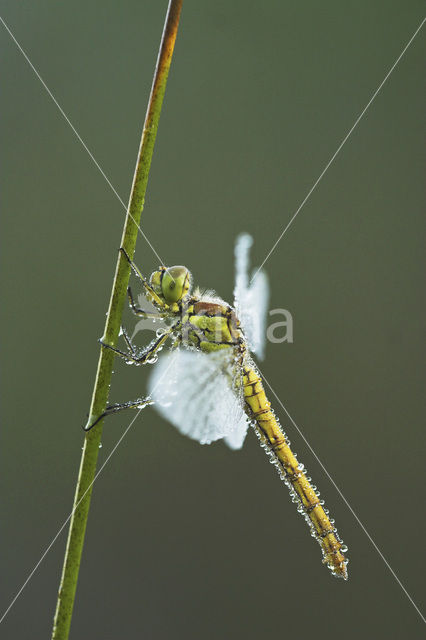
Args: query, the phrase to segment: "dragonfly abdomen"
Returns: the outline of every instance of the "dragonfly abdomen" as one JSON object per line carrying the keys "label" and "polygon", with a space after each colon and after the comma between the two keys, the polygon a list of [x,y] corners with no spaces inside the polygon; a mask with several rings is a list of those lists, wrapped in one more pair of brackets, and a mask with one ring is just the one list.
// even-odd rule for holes
{"label": "dragonfly abdomen", "polygon": [[305,518],[310,527],[312,536],[316,538],[321,547],[325,564],[329,567],[334,575],[347,579],[347,560],[343,554],[346,550],[324,508],[318,493],[310,483],[303,470],[303,465],[299,464],[289,445],[290,444],[277,419],[266,396],[261,379],[254,366],[245,366],[243,370],[243,382],[246,411],[250,418],[263,447],[276,466],[281,478],[287,483],[293,502],[298,503],[298,510]]}

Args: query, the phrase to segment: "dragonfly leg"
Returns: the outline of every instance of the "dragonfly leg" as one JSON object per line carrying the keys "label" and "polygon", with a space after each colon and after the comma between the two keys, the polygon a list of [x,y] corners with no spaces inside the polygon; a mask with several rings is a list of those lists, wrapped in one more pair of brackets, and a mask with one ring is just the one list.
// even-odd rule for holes
{"label": "dragonfly leg", "polygon": [[136,305],[133,296],[132,291],[130,285],[127,289],[127,293],[129,300],[129,305],[134,314],[141,317],[149,319],[160,319],[164,317],[159,311],[158,313],[145,311]]}
{"label": "dragonfly leg", "polygon": [[90,430],[101,420],[107,416],[120,411],[127,409],[142,409],[152,403],[151,399],[146,398],[146,399],[141,398],[134,401],[130,401],[122,403],[118,403],[107,406],[105,410],[95,421],[90,424],[86,424],[82,429],[86,432]]}
{"label": "dragonfly leg", "polygon": [[[136,361],[140,361],[140,357],[141,353],[137,348],[133,342],[124,326],[122,324],[121,330],[123,337],[129,350],[129,354],[125,355],[130,355],[135,358]],[[155,352],[160,345],[156,346],[154,344],[154,348],[149,348],[149,353],[148,358]],[[105,346],[109,346],[103,343],[101,343]],[[121,355],[125,352],[121,352],[120,355]]]}
{"label": "dragonfly leg", "polygon": [[[122,327],[123,336],[130,352],[126,353],[105,343],[100,339],[102,346],[111,350],[122,357],[128,362],[132,362],[136,364],[144,364],[148,362],[164,344],[175,329],[181,324],[179,320],[162,335],[158,337],[139,355],[124,327]],[[94,422],[82,428],[86,431],[92,429],[102,418],[125,409],[141,409],[153,402],[148,398],[127,402],[114,404],[107,406],[105,410]]]}
{"label": "dragonfly leg", "polygon": [[133,363],[137,365],[142,365],[148,363],[155,356],[156,352],[162,348],[164,344],[174,331],[180,327],[181,323],[182,322],[178,321],[161,335],[153,340],[148,347],[138,354],[137,353],[135,348],[126,332],[123,333],[126,342],[129,349],[127,353],[104,342],[100,338],[99,341],[102,346],[111,350],[118,355],[123,358],[129,363]]}
{"label": "dragonfly leg", "polygon": [[122,324],[121,327],[121,332],[129,350],[132,354],[133,356],[137,356],[137,351],[135,346],[132,342],[126,330]]}
{"label": "dragonfly leg", "polygon": [[128,262],[133,271],[137,277],[141,282],[144,288],[149,294],[152,299],[154,303],[158,308],[166,310],[168,306],[154,291],[136,265],[131,259],[124,248],[120,246],[120,251]]}

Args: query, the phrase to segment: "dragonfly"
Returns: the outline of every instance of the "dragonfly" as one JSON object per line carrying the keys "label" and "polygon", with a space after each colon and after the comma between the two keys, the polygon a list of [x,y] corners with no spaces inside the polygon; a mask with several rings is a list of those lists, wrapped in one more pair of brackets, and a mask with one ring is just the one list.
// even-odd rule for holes
{"label": "dragonfly", "polygon": [[[159,267],[147,280],[125,251],[121,250],[142,286],[143,298],[150,303],[150,310],[145,310],[135,301],[131,288],[127,290],[130,308],[136,316],[163,322],[151,343],[142,348],[136,346],[123,326],[121,332],[127,347],[127,352],[101,341],[104,348],[110,349],[133,365],[154,365],[148,381],[148,396],[132,401],[109,405],[101,416],[84,430],[89,430],[104,417],[125,409],[142,409],[151,404],[182,433],[202,444],[208,444],[221,439],[233,450],[242,448],[249,426],[253,428],[263,448],[289,490],[291,498],[308,524],[311,534],[320,545],[324,563],[334,576],[348,579],[346,549],[318,491],[294,453],[266,394],[260,373],[252,355],[263,358],[269,289],[267,276],[262,270],[249,280],[249,254],[253,239],[247,234],[241,234],[237,239],[235,249],[236,274],[233,306],[226,303],[214,291],[194,289],[191,272],[185,266]],[[159,355],[168,340],[171,344],[169,350]]]}

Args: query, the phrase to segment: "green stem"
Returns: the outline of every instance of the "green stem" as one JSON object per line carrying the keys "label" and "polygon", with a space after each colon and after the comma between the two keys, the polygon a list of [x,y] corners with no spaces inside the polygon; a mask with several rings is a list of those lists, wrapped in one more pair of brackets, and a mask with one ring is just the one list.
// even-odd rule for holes
{"label": "green stem", "polygon": [[[183,0],[170,0],[168,9],[142,134],[130,198],[121,241],[121,245],[131,258],[134,254],[138,229],[144,202],[148,178],[165,89],[177,34],[181,9]],[[103,427],[102,422],[86,434],[79,471],[57,603],[52,636],[52,640],[67,640],[69,633],[91,496]],[[103,337],[103,341],[115,346],[118,337],[122,314],[130,272],[130,266],[123,255],[119,252]],[[93,422],[105,409],[108,399],[114,356],[113,351],[101,347],[89,416],[89,423]]]}

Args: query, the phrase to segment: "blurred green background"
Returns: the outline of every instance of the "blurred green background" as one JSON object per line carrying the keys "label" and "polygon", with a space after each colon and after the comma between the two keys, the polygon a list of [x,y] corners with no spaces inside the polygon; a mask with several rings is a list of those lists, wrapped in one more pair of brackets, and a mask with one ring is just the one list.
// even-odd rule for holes
{"label": "blurred green background", "polygon": [[[420,33],[267,263],[272,289],[271,307],[289,308],[294,317],[294,344],[269,345],[262,370],[410,594],[421,607],[424,598],[423,405],[424,366],[422,349],[424,306],[422,246],[425,231],[421,171],[424,158],[420,129],[423,101],[421,83],[425,33]],[[349,582],[338,581],[321,565],[321,553],[251,432],[242,452],[232,453],[220,443],[205,448],[185,438],[149,409],[138,418],[95,484],[71,633],[71,638],[274,638],[297,633],[300,638],[418,638],[423,627],[419,616],[288,419],[279,412],[294,448],[316,482],[349,548]],[[336,2],[185,2],[155,151],[142,227],[166,264],[187,264],[199,285],[214,288],[228,301],[233,294],[233,240],[242,229],[256,236],[252,260],[259,265],[423,18],[421,1]],[[2,610],[6,608],[70,512],[83,439],[81,429],[89,404],[124,213],[121,206],[3,27],[0,31],[3,71],[2,358]],[[167,2],[6,2],[1,14],[123,199],[127,200]],[[3,622],[3,638],[49,638],[66,539],[66,527]],[[146,372],[117,362],[110,400],[129,400],[144,393]],[[134,415],[123,413],[107,422],[99,459],[101,465]],[[148,275],[159,263],[141,236],[136,251],[137,264]]]}

